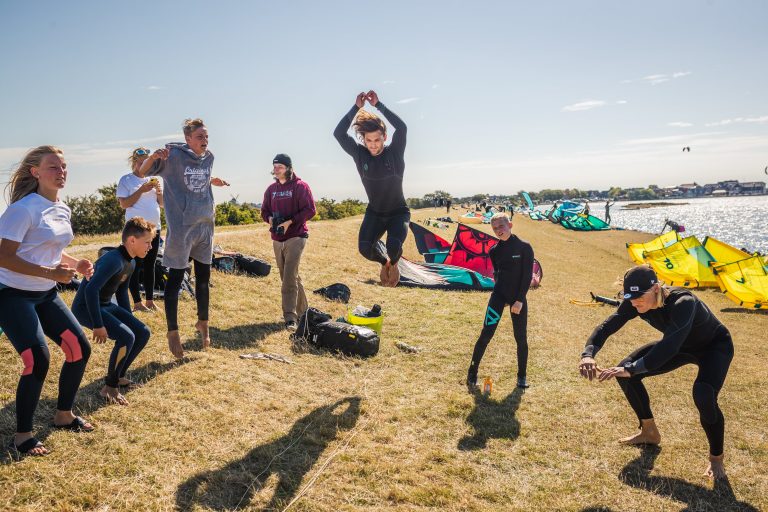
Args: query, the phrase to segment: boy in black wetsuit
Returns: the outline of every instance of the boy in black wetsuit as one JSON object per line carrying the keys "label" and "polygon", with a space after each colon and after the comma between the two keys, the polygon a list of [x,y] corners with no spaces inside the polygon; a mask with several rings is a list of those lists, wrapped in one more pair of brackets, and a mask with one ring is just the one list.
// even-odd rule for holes
{"label": "boy in black wetsuit", "polygon": [[511,233],[512,224],[506,213],[497,213],[491,219],[491,227],[500,240],[489,252],[494,269],[495,286],[489,301],[485,316],[483,329],[475,345],[467,377],[467,384],[472,391],[477,385],[478,368],[487,346],[494,334],[505,306],[509,305],[513,326],[513,331],[517,347],[517,360],[518,364],[517,387],[528,388],[526,375],[528,351],[527,338],[527,318],[528,312],[526,296],[532,278],[534,255],[532,246]]}
{"label": "boy in black wetsuit", "polygon": [[[342,147],[354,160],[369,201],[359,234],[358,243],[359,252],[366,258],[381,264],[381,285],[393,287],[400,281],[397,263],[402,254],[402,247],[407,235],[410,218],[410,212],[404,197],[402,185],[405,165],[404,156],[407,129],[405,123],[381,103],[374,91],[358,94],[355,104],[341,120],[334,131],[334,136]],[[383,145],[387,138],[386,126],[380,118],[362,109],[366,100],[380,111],[396,130],[389,146]],[[352,123],[363,145],[359,144],[346,133]],[[382,250],[379,240],[387,232],[386,253]]]}
{"label": "boy in black wetsuit", "polygon": [[[127,221],[123,229],[121,245],[100,257],[95,263],[94,275],[80,284],[72,305],[72,311],[80,324],[93,330],[93,338],[96,343],[104,343],[108,337],[115,340],[115,345],[109,360],[105,384],[100,393],[108,402],[123,405],[128,405],[127,399],[119,391],[119,385],[130,387],[137,385],[125,378],[126,370],[145,346],[150,336],[150,329],[132,314],[128,291],[130,278],[135,266],[134,257],[144,258],[151,248],[156,226],[140,217],[134,217]],[[111,302],[113,294],[116,298],[117,304]]]}

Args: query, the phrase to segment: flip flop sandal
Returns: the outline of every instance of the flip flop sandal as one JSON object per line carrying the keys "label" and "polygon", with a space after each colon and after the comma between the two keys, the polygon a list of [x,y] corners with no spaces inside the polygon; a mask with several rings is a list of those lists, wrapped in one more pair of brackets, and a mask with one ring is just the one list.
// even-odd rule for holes
{"label": "flip flop sandal", "polygon": [[53,429],[64,430],[68,430],[74,432],[91,432],[96,428],[92,426],[87,427],[87,422],[82,417],[76,416],[74,420],[70,424],[60,425],[53,424]]}
{"label": "flip flop sandal", "polygon": [[8,448],[13,456],[18,460],[26,456],[45,456],[50,454],[50,450],[46,453],[30,453],[31,450],[35,448],[41,447],[45,448],[42,442],[33,437],[16,446],[14,439],[11,439]]}

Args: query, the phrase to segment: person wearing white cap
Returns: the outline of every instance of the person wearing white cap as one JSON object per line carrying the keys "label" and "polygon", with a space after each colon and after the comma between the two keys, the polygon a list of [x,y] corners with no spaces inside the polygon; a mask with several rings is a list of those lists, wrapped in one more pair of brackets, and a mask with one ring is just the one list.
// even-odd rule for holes
{"label": "person wearing white cap", "polygon": [[[718,479],[726,477],[723,459],[724,431],[724,417],[717,401],[735,351],[729,331],[712,313],[705,303],[687,289],[662,287],[655,273],[648,265],[631,268],[623,277],[623,300],[618,309],[596,328],[587,341],[579,367],[582,376],[591,380],[597,377],[601,383],[615,377],[640,423],[640,431],[631,436],[621,439],[621,443],[635,445],[647,444],[658,445],[661,439],[650,405],[650,400],[643,382],[644,378],[670,372],[687,364],[698,365],[698,373],[693,385],[692,395],[700,417],[700,421],[709,442],[709,463],[705,475]],[[646,344],[634,351],[613,368],[599,369],[594,358],[608,338],[635,317],[639,317],[664,334],[660,340]]]}

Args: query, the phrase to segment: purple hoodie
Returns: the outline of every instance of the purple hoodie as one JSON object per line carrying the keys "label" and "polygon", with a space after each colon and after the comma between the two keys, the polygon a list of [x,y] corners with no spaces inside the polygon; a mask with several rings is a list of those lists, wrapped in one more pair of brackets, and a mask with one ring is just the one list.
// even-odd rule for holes
{"label": "purple hoodie", "polygon": [[293,221],[283,235],[277,235],[271,231],[271,239],[281,242],[294,237],[308,237],[308,231],[306,222],[315,216],[316,210],[310,186],[295,175],[292,179],[283,184],[276,180],[269,186],[265,192],[261,210],[262,219],[268,223],[271,216],[278,216]]}

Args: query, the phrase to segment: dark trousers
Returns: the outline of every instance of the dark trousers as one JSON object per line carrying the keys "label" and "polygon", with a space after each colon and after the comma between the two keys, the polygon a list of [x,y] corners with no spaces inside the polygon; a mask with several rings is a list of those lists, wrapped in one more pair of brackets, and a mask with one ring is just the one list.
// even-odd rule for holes
{"label": "dark trousers", "polygon": [[64,351],[65,361],[60,372],[57,405],[58,410],[67,411],[72,409],[76,393],[79,388],[91,351],[91,347],[82,329],[70,310],[58,295],[55,288],[41,292],[20,290],[12,288],[1,288],[0,293],[0,325],[19,354],[24,365],[17,389],[16,398],[17,432],[32,432],[34,414],[49,367],[50,357],[45,336],[54,341]]}
{"label": "dark trousers", "polygon": [[[686,364],[694,364],[698,366],[698,373],[693,385],[692,391],[694,402],[699,412],[700,421],[709,442],[711,455],[718,456],[723,453],[724,433],[724,417],[717,403],[717,399],[727,374],[734,352],[733,344],[729,333],[726,331],[708,350],[694,353],[678,353],[656,370],[626,378],[616,379],[639,420],[653,418],[648,393],[642,381],[645,378],[670,372]],[[651,343],[637,349],[621,362],[619,367],[645,356],[657,343]]]}
{"label": "dark trousers", "polygon": [[143,284],[146,298],[147,301],[152,301],[154,297],[155,273],[155,263],[159,249],[160,235],[160,231],[158,230],[154,239],[150,250],[144,258],[135,257],[135,269],[131,276],[129,283],[129,289],[134,303],[141,302],[140,284]]}
{"label": "dark trousers", "polygon": [[[410,219],[410,211],[386,215],[370,211],[366,211],[359,233],[358,244],[359,252],[367,259],[382,264],[386,264],[388,260],[394,264],[399,260],[402,254],[402,247],[407,236]],[[379,242],[381,238],[386,232],[387,236],[385,250]]]}
{"label": "dark trousers", "polygon": [[[167,326],[168,331],[178,330],[178,303],[181,286],[184,277],[185,269],[176,269],[174,268],[169,270],[169,274],[164,293],[164,302]],[[195,286],[194,285],[197,308],[198,320],[208,320],[209,316],[209,291],[211,264],[202,263],[193,259],[194,266]]]}
{"label": "dark trousers", "polygon": [[[476,380],[480,363],[485,351],[495,332],[504,310],[509,303],[500,293],[494,291],[491,295],[486,311],[483,328],[474,348],[468,374],[469,380]],[[527,369],[528,350],[527,337],[527,318],[528,314],[527,301],[524,300],[522,309],[519,314],[510,314],[513,326],[513,332],[517,347],[518,378],[525,377]]]}

